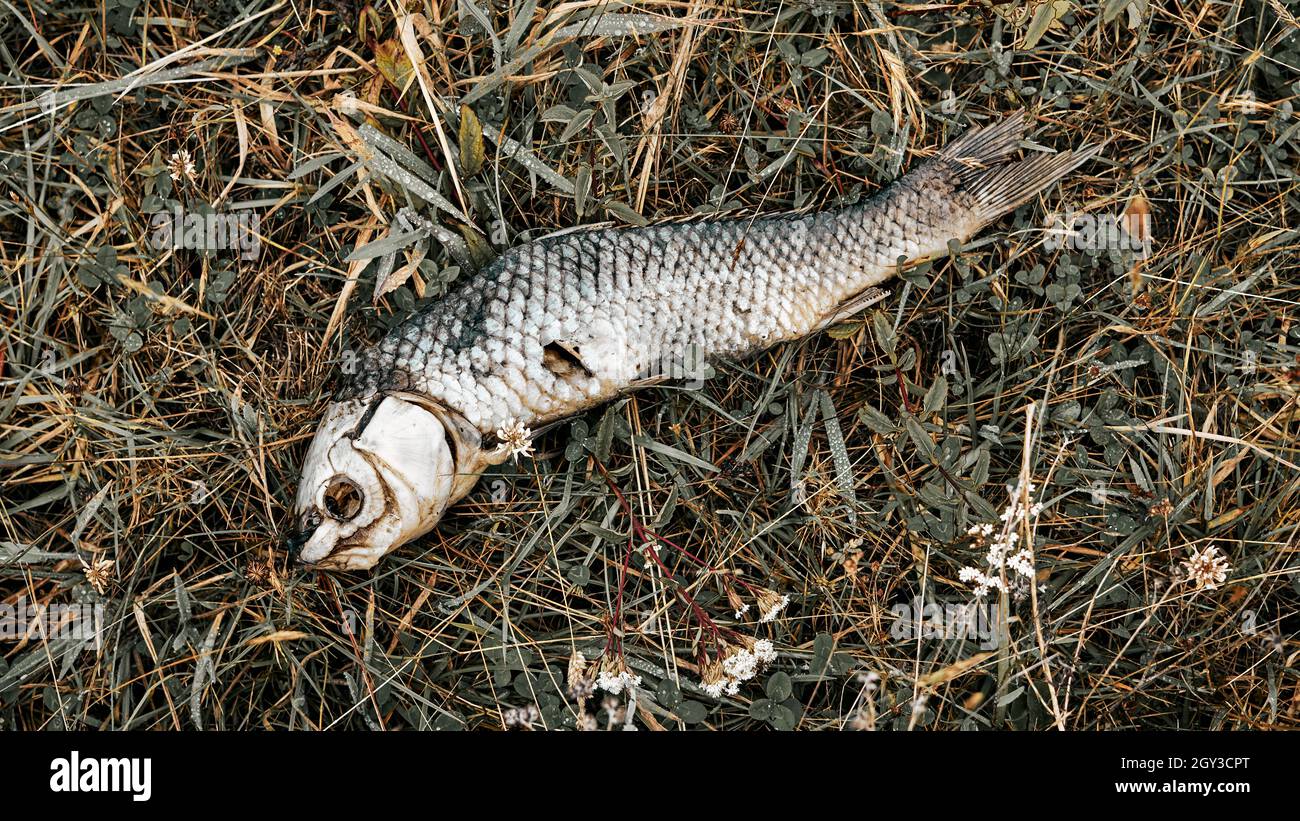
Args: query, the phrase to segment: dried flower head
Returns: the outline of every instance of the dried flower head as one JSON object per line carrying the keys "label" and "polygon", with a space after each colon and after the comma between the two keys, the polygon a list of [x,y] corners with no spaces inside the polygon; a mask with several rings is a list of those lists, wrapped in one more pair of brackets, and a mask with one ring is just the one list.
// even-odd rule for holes
{"label": "dried flower head", "polygon": [[188,150],[182,149],[169,156],[168,165],[170,177],[173,181],[179,181],[182,177],[191,182],[196,181],[196,167]]}
{"label": "dried flower head", "polygon": [[105,594],[108,584],[113,580],[115,565],[115,560],[103,559],[90,564],[82,560],[83,572],[88,583],[101,595]]}
{"label": "dried flower head", "polygon": [[532,438],[532,431],[517,419],[511,418],[505,427],[500,428],[495,432],[500,442],[497,449],[496,454],[507,453],[516,463],[519,456],[531,457],[533,453]]}
{"label": "dried flower head", "polygon": [[758,669],[758,659],[750,650],[734,646],[722,659],[723,668],[727,675],[739,681],[744,681],[754,677]]}
{"label": "dried flower head", "polygon": [[640,676],[629,673],[622,659],[617,657],[605,656],[595,682],[595,689],[604,690],[612,695],[618,695],[626,691],[632,691],[640,686],[642,680]]}
{"label": "dried flower head", "polygon": [[864,554],[862,550],[854,550],[847,553],[842,560],[841,564],[846,576],[852,577],[857,575]]}
{"label": "dried flower head", "polygon": [[536,706],[531,704],[525,707],[509,708],[503,712],[503,722],[507,728],[531,729],[533,724],[540,721],[540,712]]}
{"label": "dried flower head", "polygon": [[875,728],[875,722],[873,717],[863,710],[859,710],[854,716],[849,723],[849,729],[856,731],[873,731]]}
{"label": "dried flower head", "polygon": [[245,577],[253,584],[259,587],[267,587],[271,582],[273,574],[273,568],[270,562],[260,558],[250,560],[245,569]]}
{"label": "dried flower head", "polygon": [[744,601],[736,590],[729,585],[726,589],[726,594],[729,604],[733,610],[735,619],[741,619],[748,612],[750,605]]}
{"label": "dried flower head", "polygon": [[716,659],[706,662],[701,668],[701,686],[705,693],[714,698],[720,698],[726,691],[731,680],[726,674],[720,661]]}
{"label": "dried flower head", "polygon": [[701,687],[705,693],[715,698],[737,694],[741,683],[752,678],[768,664],[778,657],[773,644],[769,639],[756,639],[750,636],[738,635],[733,638],[734,644],[725,642],[721,646],[718,658],[707,661],[701,668]]}
{"label": "dried flower head", "polygon": [[579,702],[583,702],[593,694],[595,687],[594,680],[586,673],[588,665],[584,656],[575,649],[570,657],[567,674],[567,684],[570,697]]}
{"label": "dried flower head", "polygon": [[765,588],[760,588],[757,594],[757,604],[760,615],[759,623],[767,623],[772,621],[788,606],[790,599],[788,595],[781,595],[772,590]]}
{"label": "dried flower head", "polygon": [[1154,504],[1149,509],[1149,515],[1153,517],[1160,517],[1165,518],[1172,514],[1174,510],[1174,506],[1168,498],[1164,498]]}
{"label": "dried flower head", "polygon": [[1208,546],[1200,551],[1194,550],[1189,558],[1184,560],[1182,565],[1188,581],[1194,584],[1197,590],[1212,590],[1218,588],[1224,582],[1231,567],[1215,546]]}
{"label": "dried flower head", "polygon": [[606,722],[606,729],[611,730],[616,726],[624,724],[627,718],[627,707],[621,704],[619,700],[612,696],[608,696],[602,701],[602,706],[607,715]]}

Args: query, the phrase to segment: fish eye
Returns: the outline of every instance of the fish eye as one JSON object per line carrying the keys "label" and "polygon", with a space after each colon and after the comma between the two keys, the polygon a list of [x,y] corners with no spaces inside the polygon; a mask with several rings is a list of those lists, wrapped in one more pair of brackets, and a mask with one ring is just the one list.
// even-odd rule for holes
{"label": "fish eye", "polygon": [[346,477],[342,476],[337,476],[331,479],[324,492],[324,506],[327,512],[331,517],[341,521],[348,521],[352,519],[360,512],[364,499],[363,493],[358,486]]}

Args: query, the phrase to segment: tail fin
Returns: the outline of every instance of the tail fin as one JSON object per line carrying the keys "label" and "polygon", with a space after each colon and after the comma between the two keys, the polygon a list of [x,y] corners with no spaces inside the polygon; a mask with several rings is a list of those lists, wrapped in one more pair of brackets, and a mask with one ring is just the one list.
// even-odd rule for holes
{"label": "tail fin", "polygon": [[935,158],[955,174],[963,192],[974,201],[975,215],[981,223],[988,223],[1009,212],[1059,181],[1098,153],[1103,144],[1088,146],[1078,150],[1034,156],[1023,160],[1008,162],[1007,158],[1016,150],[1026,128],[1025,111],[1020,110],[993,124],[970,130],[944,148]]}

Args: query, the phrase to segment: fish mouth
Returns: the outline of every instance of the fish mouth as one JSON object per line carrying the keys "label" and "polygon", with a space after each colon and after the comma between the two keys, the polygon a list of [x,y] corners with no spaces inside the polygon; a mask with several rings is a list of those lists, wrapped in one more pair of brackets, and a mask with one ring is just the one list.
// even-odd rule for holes
{"label": "fish mouth", "polygon": [[305,571],[354,571],[371,569],[377,561],[369,558],[362,553],[353,553],[351,548],[347,546],[341,546],[324,557],[315,561],[304,560],[299,557],[295,559],[297,566]]}
{"label": "fish mouth", "polygon": [[302,548],[311,537],[313,531],[296,531],[288,534],[284,540],[288,551],[291,564],[302,570],[339,570],[346,569],[346,548],[341,546],[327,555],[317,560],[304,559],[301,552]]}
{"label": "fish mouth", "polygon": [[310,562],[302,562],[297,558],[303,546],[309,541],[315,530],[315,528],[310,529],[292,530],[287,532],[282,539],[286,552],[290,554],[291,559],[300,563],[310,565]]}
{"label": "fish mouth", "polygon": [[291,531],[283,537],[290,564],[304,571],[326,571],[355,569],[349,560],[353,546],[347,545],[338,545],[328,554],[316,560],[305,559],[302,555],[302,548],[311,538],[313,530]]}
{"label": "fish mouth", "polygon": [[301,559],[302,550],[319,528],[322,523],[319,517],[307,516],[299,519],[300,525],[296,526],[291,525],[283,534],[281,539],[290,563],[309,568],[315,567],[320,563]]}
{"label": "fish mouth", "polygon": [[370,569],[376,562],[367,555],[366,545],[348,542],[339,542],[327,555],[315,560],[305,559],[302,555],[303,548],[314,534],[318,526],[295,529],[285,534],[283,539],[291,564],[305,571],[338,571]]}

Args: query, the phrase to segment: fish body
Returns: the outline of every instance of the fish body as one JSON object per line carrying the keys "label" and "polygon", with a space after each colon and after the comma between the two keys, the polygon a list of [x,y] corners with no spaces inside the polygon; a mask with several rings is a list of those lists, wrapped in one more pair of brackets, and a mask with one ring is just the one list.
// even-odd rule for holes
{"label": "fish body", "polygon": [[[945,253],[950,239],[963,240],[1062,178],[1092,155],[1085,150],[1010,160],[1025,129],[1023,112],[971,131],[862,204],[819,213],[668,223],[644,227],[571,229],[511,249],[438,301],[409,317],[358,359],[356,371],[327,412],[304,466],[298,506],[305,562],[336,568],[365,568],[399,544],[430,530],[449,504],[467,493],[482,470],[502,457],[482,444],[484,436],[514,423],[532,426],[567,417],[672,371],[673,364],[696,357],[741,357],[806,335],[852,315],[902,263]],[[444,437],[445,454],[421,443],[417,462],[386,473],[431,474],[404,495],[375,463],[412,460],[410,441]],[[332,479],[362,493],[378,518],[366,524],[366,503],[349,519],[327,505]],[[357,441],[367,443],[361,459],[378,479],[361,488],[345,471]],[[387,495],[426,496],[392,523],[394,501],[380,503]]]}

